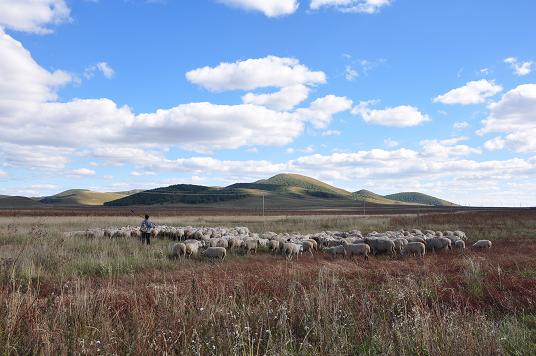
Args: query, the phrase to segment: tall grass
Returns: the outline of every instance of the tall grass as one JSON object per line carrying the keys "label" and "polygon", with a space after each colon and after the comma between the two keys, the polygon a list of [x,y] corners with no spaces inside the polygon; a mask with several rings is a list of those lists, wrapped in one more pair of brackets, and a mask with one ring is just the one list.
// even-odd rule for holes
{"label": "tall grass", "polygon": [[0,218],[0,354],[112,354],[295,355],[336,355],[375,354],[398,355],[512,354],[527,355],[536,353],[536,241],[528,230],[536,221],[533,216],[511,223],[508,216],[482,216],[461,217],[428,216],[396,218],[316,217],[269,218],[265,223],[260,218],[223,218],[162,218],[157,222],[172,225],[205,225],[246,226],[255,231],[269,230],[278,231],[360,230],[367,231],[415,227],[419,228],[466,229],[473,240],[492,234],[495,240],[493,249],[487,253],[443,254],[427,255],[424,260],[377,257],[368,261],[333,259],[319,255],[288,262],[277,255],[232,256],[223,263],[211,263],[200,260],[170,260],[167,255],[169,241],[155,241],[148,247],[133,239],[99,240],[63,237],[62,232],[97,227],[137,224],[137,219],[116,217],[62,218]]}

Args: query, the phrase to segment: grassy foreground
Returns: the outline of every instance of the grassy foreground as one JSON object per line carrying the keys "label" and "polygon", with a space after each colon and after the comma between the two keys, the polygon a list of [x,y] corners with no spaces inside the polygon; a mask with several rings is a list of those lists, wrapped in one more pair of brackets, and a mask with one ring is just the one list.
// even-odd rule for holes
{"label": "grassy foreground", "polygon": [[364,260],[333,260],[320,254],[289,262],[278,256],[230,256],[223,264],[194,260],[173,261],[167,258],[169,241],[156,241],[148,249],[134,240],[91,240],[63,237],[62,232],[93,227],[119,226],[138,223],[138,219],[115,217],[0,218],[0,354],[96,354],[194,354],[213,355],[252,354],[341,355],[370,354],[414,355],[497,354],[531,355],[536,350],[536,213],[527,211],[515,213],[478,213],[391,217],[271,217],[264,222],[258,217],[159,218],[158,224],[204,226],[248,226],[252,231],[301,232],[360,229],[364,232],[404,228],[465,230],[471,240],[486,238],[493,240],[494,248],[487,253],[445,254],[427,255],[424,260],[381,257]]}

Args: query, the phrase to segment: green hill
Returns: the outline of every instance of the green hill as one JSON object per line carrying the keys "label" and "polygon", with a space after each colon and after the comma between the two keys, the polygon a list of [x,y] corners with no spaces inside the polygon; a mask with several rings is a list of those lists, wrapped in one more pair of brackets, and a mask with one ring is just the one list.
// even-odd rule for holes
{"label": "green hill", "polygon": [[281,208],[292,207],[324,206],[328,207],[343,206],[358,206],[365,200],[368,204],[379,205],[442,205],[450,203],[431,197],[423,200],[424,194],[414,201],[402,200],[405,196],[395,199],[390,196],[382,196],[366,190],[362,190],[352,193],[325,183],[310,177],[297,174],[278,174],[278,175],[251,183],[236,183],[222,188],[183,184],[175,185],[143,191],[105,203],[106,206],[151,205],[190,205],[209,206],[213,205],[243,207],[251,205],[258,205],[258,197],[262,195],[266,197],[268,201]]}
{"label": "green hill", "polygon": [[58,193],[58,194],[40,199],[40,202],[44,204],[65,205],[88,205],[95,206],[102,205],[107,202],[122,198],[128,195],[120,193],[104,193],[81,189],[73,189]]}
{"label": "green hill", "polygon": [[394,200],[388,198],[364,189],[353,193],[352,194],[353,199],[360,201],[365,201],[369,203],[397,205],[406,204],[400,201]]}
{"label": "green hill", "polygon": [[119,194],[124,196],[128,196],[139,193],[144,191],[146,190],[140,189],[136,189],[127,191],[114,192],[110,192],[114,194]]}
{"label": "green hill", "polygon": [[297,174],[280,174],[267,179],[258,181],[253,184],[258,184],[278,187],[278,190],[284,190],[285,188],[291,192],[308,194],[314,196],[330,198],[328,197],[343,197],[350,198],[352,194],[347,191],[330,185],[310,177]]}
{"label": "green hill", "polygon": [[38,201],[32,199],[27,197],[17,196],[2,196],[0,199],[0,208],[37,208],[45,206]]}
{"label": "green hill", "polygon": [[360,190],[353,193],[328,184],[313,178],[297,174],[279,174],[269,178],[250,183],[237,183],[224,187],[213,187],[185,184],[180,184],[148,190],[135,190],[120,192],[109,192],[105,193],[82,189],[72,189],[45,198],[4,197],[0,196],[0,207],[36,207],[49,205],[72,206],[84,205],[89,206],[169,205],[182,206],[197,205],[201,207],[210,207],[214,205],[223,208],[233,207],[240,208],[259,206],[260,196],[264,196],[272,208],[283,209],[289,208],[306,209],[310,207],[320,208],[355,207],[362,206],[364,201],[371,205],[417,205],[440,206],[452,206],[456,204],[424,194],[415,192],[405,193],[400,193],[383,196],[367,190]]}
{"label": "green hill", "polygon": [[110,206],[146,205],[167,204],[210,204],[224,201],[241,199],[250,195],[240,189],[209,187],[196,185],[180,184],[166,187],[143,191],[132,195],[115,200],[107,202],[103,205]]}
{"label": "green hill", "polygon": [[420,204],[432,206],[457,206],[457,204],[441,199],[432,196],[417,192],[403,192],[399,193],[387,195],[386,194],[385,198],[399,201],[412,204]]}

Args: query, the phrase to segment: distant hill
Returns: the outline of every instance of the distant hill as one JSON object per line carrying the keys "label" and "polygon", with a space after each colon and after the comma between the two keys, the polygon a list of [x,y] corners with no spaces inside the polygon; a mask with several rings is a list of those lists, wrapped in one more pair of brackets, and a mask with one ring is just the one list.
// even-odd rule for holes
{"label": "distant hill", "polygon": [[269,185],[277,187],[279,189],[286,188],[297,193],[301,192],[307,194],[320,197],[351,197],[351,193],[345,190],[335,187],[323,182],[310,177],[297,174],[279,174],[268,179],[258,181],[253,184]]}
{"label": "distant hill", "polygon": [[135,194],[145,191],[146,190],[140,189],[136,189],[127,191],[114,192],[110,192],[113,194],[117,194],[125,196],[129,196]]}
{"label": "distant hill", "polygon": [[81,189],[73,189],[58,193],[58,194],[40,199],[40,202],[44,204],[67,205],[88,205],[95,206],[102,205],[107,202],[119,199],[127,196],[127,194],[119,193],[104,193]]}
{"label": "distant hill", "polygon": [[344,207],[349,208],[362,206],[364,201],[369,205],[403,206],[414,205],[439,206],[456,206],[453,203],[421,193],[412,192],[394,194],[383,196],[367,190],[360,190],[353,193],[328,184],[313,178],[297,174],[279,174],[269,178],[250,183],[237,183],[224,187],[214,187],[186,184],[179,184],[147,190],[135,190],[119,192],[99,192],[83,189],[74,189],[65,191],[49,197],[31,199],[22,197],[0,197],[0,201],[4,200],[0,207],[35,206],[59,205],[64,206],[120,206],[153,205],[188,206],[231,208],[256,209],[262,206],[260,197],[264,196],[268,205],[273,209],[306,209],[310,207],[331,209]]}
{"label": "distant hill", "polygon": [[208,187],[197,185],[180,184],[166,187],[147,190],[104,203],[107,206],[149,205],[161,204],[210,204],[225,201],[246,198],[249,194],[238,189]]}
{"label": "distant hill", "polygon": [[390,199],[388,198],[364,189],[353,193],[352,194],[353,199],[360,201],[365,201],[369,203],[383,204],[387,204],[394,205],[404,204],[402,201]]}
{"label": "distant hill", "polygon": [[404,202],[412,204],[420,204],[432,206],[457,206],[457,204],[441,199],[432,196],[417,192],[403,192],[395,194],[387,195],[386,194],[385,198]]}
{"label": "distant hill", "polygon": [[38,201],[32,199],[27,197],[17,196],[4,196],[6,195],[0,197],[0,208],[37,208],[45,206]]}

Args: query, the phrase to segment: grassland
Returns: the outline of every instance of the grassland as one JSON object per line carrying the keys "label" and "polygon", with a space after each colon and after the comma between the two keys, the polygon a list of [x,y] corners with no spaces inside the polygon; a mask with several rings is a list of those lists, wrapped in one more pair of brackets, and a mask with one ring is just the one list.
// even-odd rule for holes
{"label": "grassland", "polygon": [[119,226],[140,223],[133,217],[0,217],[0,348],[0,354],[96,354],[192,354],[215,355],[252,354],[341,355],[369,354],[406,355],[492,355],[501,354],[530,355],[536,352],[536,217],[535,211],[517,211],[395,216],[322,216],[256,217],[157,217],[158,224],[204,226],[248,226],[252,231],[305,232],[360,229],[364,232],[404,228],[444,230],[463,229],[471,240],[492,239],[495,247],[487,253],[445,254],[427,255],[424,260],[381,257],[362,260],[334,260],[319,254],[289,262],[280,257],[262,253],[257,256],[231,256],[223,264],[196,260],[172,260],[168,258],[168,241],[155,241],[149,248],[134,240],[92,240],[63,237],[62,232],[96,227]]}
{"label": "grassland", "polygon": [[101,206],[105,203],[111,201],[127,197],[129,192],[121,193],[106,193],[80,189],[72,189],[55,195],[50,197],[46,197],[41,200],[42,203],[48,204],[71,205]]}

